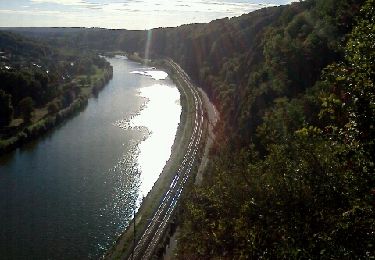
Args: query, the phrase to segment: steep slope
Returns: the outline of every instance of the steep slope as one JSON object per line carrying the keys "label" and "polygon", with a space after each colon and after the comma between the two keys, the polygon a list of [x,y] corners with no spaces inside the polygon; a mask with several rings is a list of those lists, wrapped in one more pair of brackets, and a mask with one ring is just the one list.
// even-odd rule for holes
{"label": "steep slope", "polygon": [[[149,33],[149,56],[168,55],[177,60],[206,91],[220,110],[222,117],[218,127],[216,145],[212,153],[212,163],[205,175],[202,186],[187,195],[185,203],[180,212],[181,230],[179,242],[179,255],[180,259],[205,258],[299,258],[364,258],[372,256],[371,231],[374,227],[372,190],[374,186],[373,125],[374,120],[373,99],[374,71],[354,72],[348,79],[345,71],[352,72],[355,66],[350,57],[368,57],[363,60],[358,58],[359,66],[370,67],[374,60],[371,38],[367,42],[366,48],[362,43],[364,35],[373,35],[373,1],[368,1],[360,16],[358,12],[364,1],[308,1],[284,7],[270,8],[229,20],[219,20],[206,25],[194,25],[171,29],[159,29]],[[353,43],[358,43],[366,51],[351,54]],[[336,62],[343,62],[350,67],[334,67]],[[362,35],[354,34],[357,30],[364,31]],[[355,93],[353,79],[359,92]]]}
{"label": "steep slope", "polygon": [[[364,259],[373,257],[372,232],[375,226],[373,206],[374,174],[374,138],[373,123],[375,118],[374,103],[374,53],[373,40],[374,31],[374,1],[369,1],[353,24],[353,18],[360,3],[340,1],[331,1],[332,6],[324,12],[321,1],[310,1],[301,11],[293,13],[296,9],[286,9],[279,24],[268,29],[262,38],[260,60],[255,66],[251,66],[252,54],[243,59],[232,59],[232,65],[222,70],[215,83],[206,85],[207,89],[213,89],[212,95],[224,116],[221,127],[217,130],[219,137],[212,155],[212,165],[206,173],[202,187],[195,188],[186,198],[180,213],[181,226],[178,251],[180,259],[231,259],[235,258],[250,259]],[[287,23],[281,22],[288,12],[292,12]],[[344,49],[340,46],[345,41],[347,36],[349,40]]]}

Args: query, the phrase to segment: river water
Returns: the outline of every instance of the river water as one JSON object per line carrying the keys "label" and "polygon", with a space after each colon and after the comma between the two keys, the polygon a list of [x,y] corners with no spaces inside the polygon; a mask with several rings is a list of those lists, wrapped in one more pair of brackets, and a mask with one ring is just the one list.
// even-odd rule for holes
{"label": "river water", "polygon": [[114,70],[113,78],[97,98],[91,98],[87,106],[83,111],[43,137],[6,156],[0,157],[0,259],[77,259],[98,258],[102,256],[126,227],[132,217],[134,206],[148,193],[169,157],[180,117],[181,109],[178,90],[165,72],[146,67],[120,56],[108,59]]}

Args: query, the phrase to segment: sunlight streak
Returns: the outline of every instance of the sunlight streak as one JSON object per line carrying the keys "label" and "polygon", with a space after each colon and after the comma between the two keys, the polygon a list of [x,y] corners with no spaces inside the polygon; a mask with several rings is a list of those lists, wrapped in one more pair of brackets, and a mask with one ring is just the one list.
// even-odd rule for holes
{"label": "sunlight streak", "polygon": [[147,35],[147,39],[145,49],[145,57],[146,63],[145,65],[147,66],[148,61],[150,53],[150,50],[152,38],[152,30],[148,30]]}

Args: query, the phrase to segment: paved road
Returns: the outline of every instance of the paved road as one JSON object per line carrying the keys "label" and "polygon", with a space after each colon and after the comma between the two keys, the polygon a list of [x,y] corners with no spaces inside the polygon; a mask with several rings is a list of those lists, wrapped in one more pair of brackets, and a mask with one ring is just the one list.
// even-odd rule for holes
{"label": "paved road", "polygon": [[191,82],[188,76],[177,63],[176,63],[169,58],[168,63],[173,67],[175,71],[188,87],[186,91],[190,91],[194,101],[194,108],[195,112],[194,121],[194,128],[188,146],[187,150],[181,163],[166,193],[164,194],[159,206],[149,223],[145,231],[137,242],[134,250],[134,254],[128,259],[150,259],[163,235],[166,231],[170,220],[175,210],[185,185],[188,179],[191,175],[191,169],[196,159],[196,155],[202,136],[203,114],[202,105],[202,101],[198,92]]}

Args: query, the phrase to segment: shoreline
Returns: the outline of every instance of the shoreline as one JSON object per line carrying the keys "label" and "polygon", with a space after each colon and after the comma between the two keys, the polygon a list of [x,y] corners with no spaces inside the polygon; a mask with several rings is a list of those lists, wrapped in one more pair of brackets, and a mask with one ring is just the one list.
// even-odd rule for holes
{"label": "shoreline", "polygon": [[61,109],[55,113],[51,114],[48,114],[39,120],[32,124],[25,126],[12,136],[6,139],[0,139],[0,156],[4,156],[19,148],[28,143],[35,140],[56,128],[69,118],[73,116],[86,107],[90,98],[97,95],[100,91],[106,87],[113,76],[113,69],[111,65],[108,70],[103,70],[104,72],[103,77],[97,79],[89,88],[81,88],[89,93],[82,94],[77,97],[72,102],[68,107]]}
{"label": "shoreline", "polygon": [[[114,243],[110,249],[103,255],[103,259],[127,259],[133,256],[134,247],[151,223],[155,212],[160,210],[158,208],[166,191],[170,191],[170,186],[183,162],[188,151],[195,127],[196,107],[194,100],[193,94],[190,89],[194,85],[182,77],[181,72],[167,60],[158,60],[154,61],[147,61],[148,65],[157,66],[169,73],[170,77],[176,85],[179,90],[182,110],[179,124],[171,150],[171,155],[154,185],[148,195],[144,198],[138,211],[123,232]],[[184,194],[194,186],[198,185],[209,160],[209,151],[215,137],[213,131],[215,125],[219,118],[219,114],[202,89],[195,87],[202,98],[202,113],[204,119],[202,122],[202,138],[197,148],[196,160],[191,166],[192,171],[191,175],[186,184],[186,190],[183,191],[181,198],[183,200]],[[165,231],[156,243],[152,253],[160,257],[172,257],[177,244],[178,217],[180,209],[178,205],[176,209],[171,216]],[[168,248],[167,255],[163,252]]]}
{"label": "shoreline", "polygon": [[[129,222],[128,226],[102,258],[109,259],[122,259],[130,257],[132,250],[134,234],[134,221],[135,219],[136,240],[140,240],[140,235],[145,230],[150,219],[157,208],[164,192],[168,189],[171,182],[178,168],[179,164],[182,160],[189,141],[191,132],[192,132],[193,106],[191,105],[192,97],[187,94],[186,88],[178,79],[174,70],[163,62],[158,61],[147,63],[161,68],[166,71],[180,92],[181,114],[179,123],[171,150],[171,155],[154,185],[142,202],[136,214],[134,219]],[[141,62],[138,60],[134,60],[132,61]]]}
{"label": "shoreline", "polygon": [[[136,127],[144,128],[147,133],[146,137],[138,144],[139,152],[137,159],[140,171],[140,200],[148,194],[162,172],[167,162],[171,156],[172,148],[181,119],[182,108],[180,98],[180,92],[176,86],[166,74],[165,79],[158,81],[157,79],[153,84],[140,88],[137,95],[146,100],[138,114],[130,120],[131,127]],[[154,121],[157,117],[160,120]]]}

